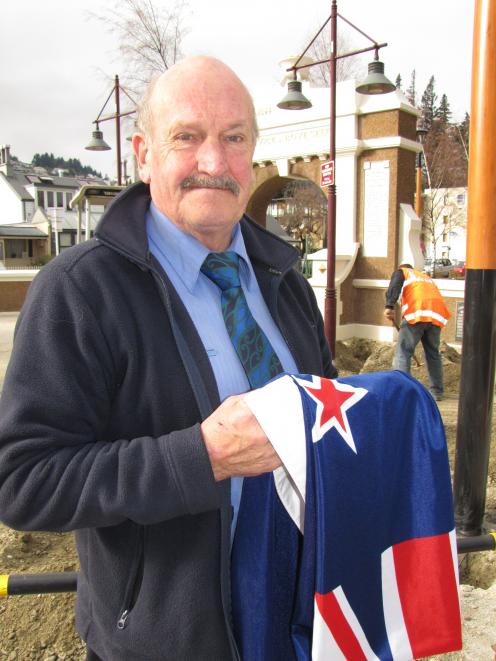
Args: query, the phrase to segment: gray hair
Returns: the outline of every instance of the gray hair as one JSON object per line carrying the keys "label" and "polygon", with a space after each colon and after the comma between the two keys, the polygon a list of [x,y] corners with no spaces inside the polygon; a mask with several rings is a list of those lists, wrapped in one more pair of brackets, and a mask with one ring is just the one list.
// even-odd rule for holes
{"label": "gray hair", "polygon": [[138,131],[142,133],[146,138],[151,137],[153,122],[153,116],[151,102],[154,90],[160,75],[155,75],[149,82],[146,87],[142,97],[137,107],[137,117],[136,124]]}

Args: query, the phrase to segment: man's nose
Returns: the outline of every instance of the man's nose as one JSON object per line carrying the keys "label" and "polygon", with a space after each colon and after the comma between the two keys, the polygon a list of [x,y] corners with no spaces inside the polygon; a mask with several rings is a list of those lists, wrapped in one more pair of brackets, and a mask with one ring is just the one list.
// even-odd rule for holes
{"label": "man's nose", "polygon": [[198,171],[214,176],[224,174],[227,168],[227,164],[224,147],[218,139],[208,138],[202,142],[197,151],[197,155]]}

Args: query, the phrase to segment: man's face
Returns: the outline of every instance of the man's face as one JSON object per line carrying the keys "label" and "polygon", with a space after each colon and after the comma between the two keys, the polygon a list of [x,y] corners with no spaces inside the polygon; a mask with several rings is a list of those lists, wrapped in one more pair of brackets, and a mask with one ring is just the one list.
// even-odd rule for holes
{"label": "man's face", "polygon": [[244,213],[249,196],[252,179],[252,159],[255,143],[251,105],[244,89],[234,77],[223,70],[213,71],[207,68],[200,73],[181,77],[164,86],[158,82],[152,97],[153,127],[149,138],[135,138],[141,179],[150,184],[151,196],[156,206],[182,230],[194,236],[212,250],[223,250],[228,246],[233,226]]}

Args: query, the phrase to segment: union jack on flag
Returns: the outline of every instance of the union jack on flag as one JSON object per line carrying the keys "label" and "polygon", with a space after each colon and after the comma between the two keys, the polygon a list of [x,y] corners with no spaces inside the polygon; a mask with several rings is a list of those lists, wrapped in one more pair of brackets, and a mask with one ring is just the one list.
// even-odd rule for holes
{"label": "union jack on flag", "polygon": [[246,395],[247,402],[282,460],[283,466],[271,474],[245,479],[232,556],[233,617],[236,637],[243,661],[410,660],[462,648],[456,549],[450,475],[444,430],[437,406],[423,386],[403,372],[383,372],[332,380],[306,375],[282,375],[265,386]]}

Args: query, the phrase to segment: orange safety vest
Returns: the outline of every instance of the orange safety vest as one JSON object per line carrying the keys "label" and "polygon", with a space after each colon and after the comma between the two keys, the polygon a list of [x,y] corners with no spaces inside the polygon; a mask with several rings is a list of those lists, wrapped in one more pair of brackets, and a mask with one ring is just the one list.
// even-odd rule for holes
{"label": "orange safety vest", "polygon": [[444,327],[451,316],[437,287],[431,278],[426,274],[416,270],[407,268],[402,268],[405,280],[403,286],[401,296],[401,309],[403,318],[410,324],[414,324],[420,322],[430,322],[437,326]]}

